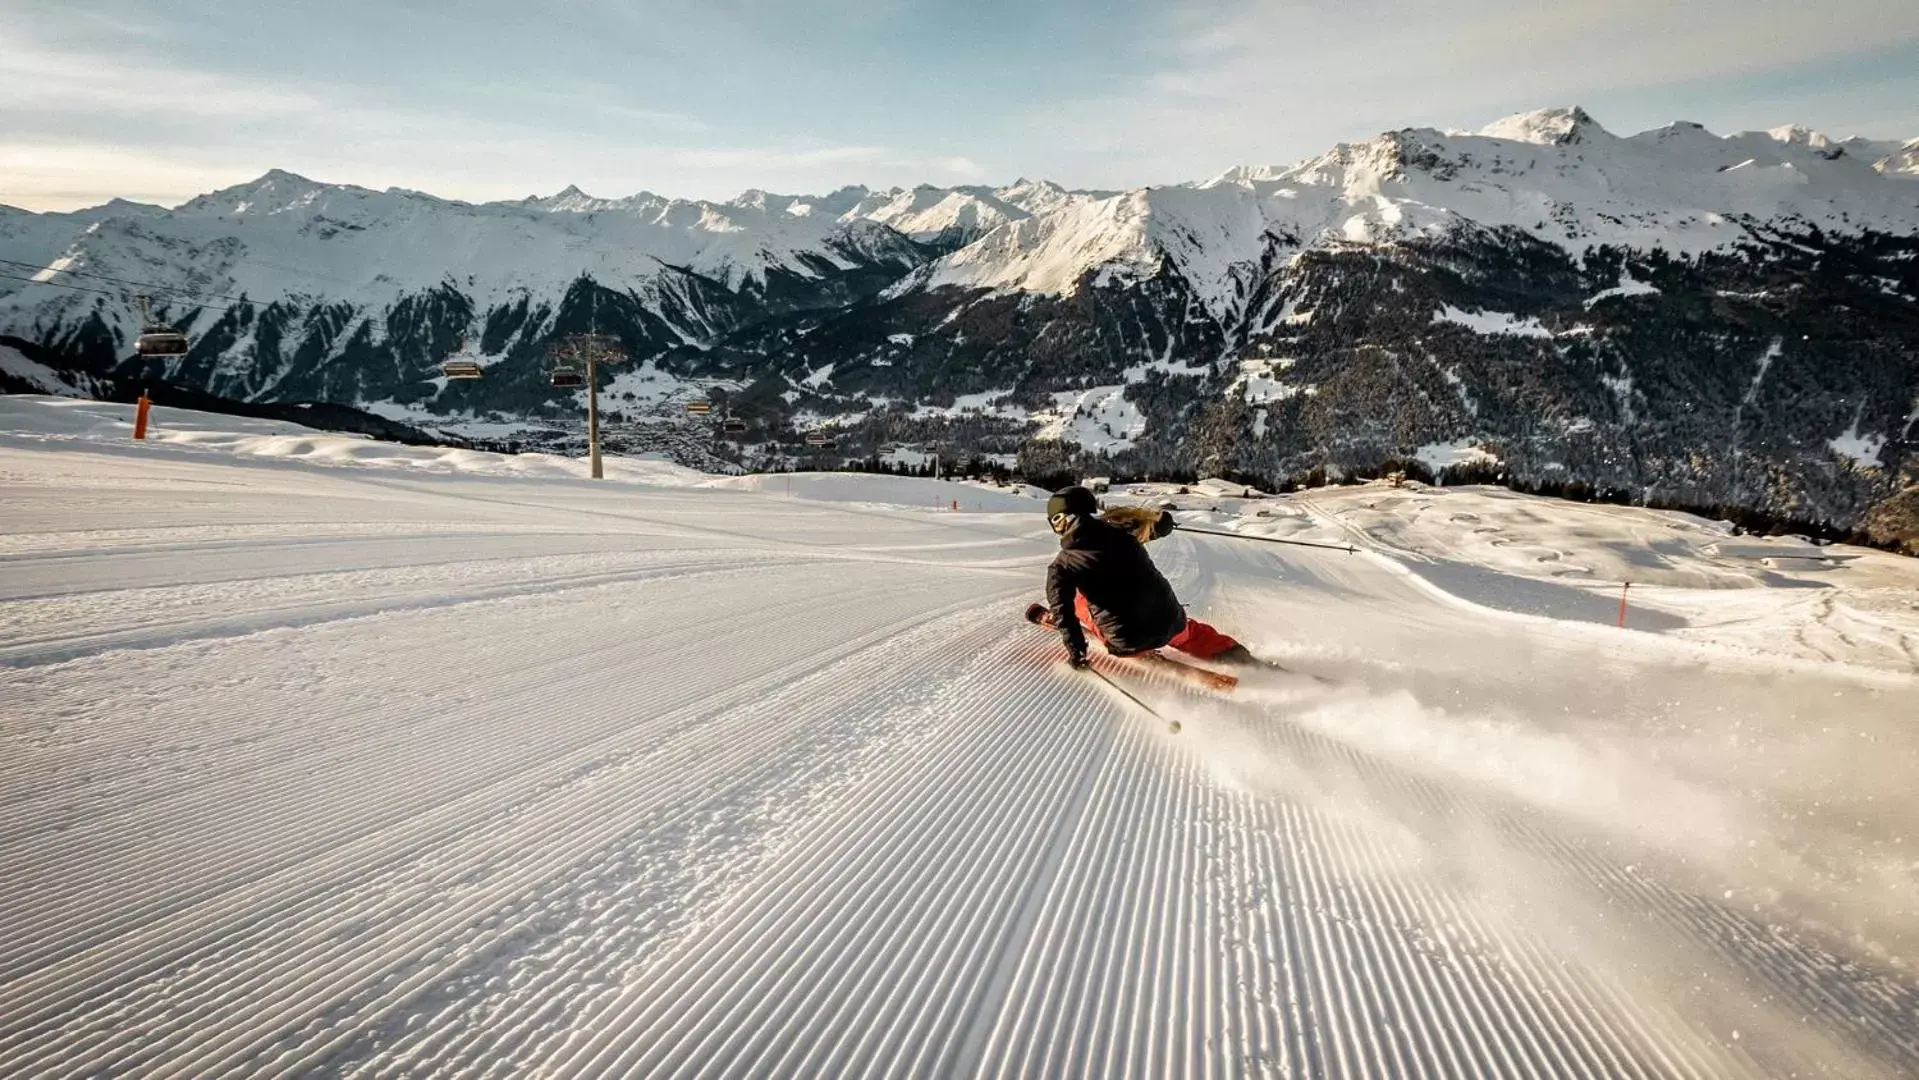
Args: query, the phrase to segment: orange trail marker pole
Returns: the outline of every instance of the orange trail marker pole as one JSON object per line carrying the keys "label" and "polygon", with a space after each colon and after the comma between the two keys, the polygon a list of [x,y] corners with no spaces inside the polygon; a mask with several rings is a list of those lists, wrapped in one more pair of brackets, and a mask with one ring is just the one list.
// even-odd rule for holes
{"label": "orange trail marker pole", "polygon": [[151,401],[144,390],[137,402],[135,422],[133,437],[136,440],[144,440],[148,423]]}
{"label": "orange trail marker pole", "polygon": [[1630,587],[1630,582],[1623,582],[1618,615],[1618,620],[1617,624],[1619,628],[1624,628],[1625,624],[1627,609],[1627,593]]}

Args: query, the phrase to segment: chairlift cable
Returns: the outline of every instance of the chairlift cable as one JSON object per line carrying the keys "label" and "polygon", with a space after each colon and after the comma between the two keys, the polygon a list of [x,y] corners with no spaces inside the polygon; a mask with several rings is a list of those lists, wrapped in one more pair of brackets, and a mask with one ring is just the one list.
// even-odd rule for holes
{"label": "chairlift cable", "polygon": [[[171,357],[189,355],[191,348],[191,339],[172,325],[153,323],[150,309],[151,298],[144,292],[135,296],[140,313],[140,329],[135,339],[136,354],[143,357]],[[104,290],[0,273],[0,279],[20,281],[30,284],[44,284],[71,290],[109,296],[124,302],[124,294]],[[217,307],[210,309],[224,314],[233,311],[232,307]]]}
{"label": "chairlift cable", "polygon": [[14,280],[30,284],[47,285],[83,292],[94,293],[124,299],[124,294],[107,290],[19,276],[0,272],[0,279]]}
{"label": "chairlift cable", "polygon": [[[25,277],[5,273],[0,268],[0,279],[19,281],[29,284],[44,285],[82,292],[106,296],[124,301],[126,295],[122,292],[71,284],[63,282]],[[224,314],[229,313],[241,307],[253,307],[264,306],[259,301],[248,301],[242,304],[205,306],[199,310]]]}
{"label": "chairlift cable", "polygon": [[[261,305],[265,302],[242,297],[206,292],[175,286],[170,286],[86,271],[61,268],[57,269],[16,260],[0,258],[0,264],[30,269],[39,272],[46,272],[99,280],[161,292],[172,292],[191,297],[204,297],[232,301],[240,304]],[[42,284],[58,284],[48,280],[37,280]]]}
{"label": "chairlift cable", "polygon": [[[302,278],[327,281],[349,286],[356,287],[361,283],[352,279],[325,273],[308,266],[302,267],[291,266],[263,258],[256,254],[250,253],[236,260],[243,264],[276,270]],[[62,270],[57,272],[105,278],[118,281],[128,281],[89,271]],[[19,262],[15,260],[0,259],[0,263],[11,263],[15,265],[26,266],[36,271],[46,269],[44,265]],[[177,289],[171,286],[160,286],[142,282],[129,282],[158,288]]]}

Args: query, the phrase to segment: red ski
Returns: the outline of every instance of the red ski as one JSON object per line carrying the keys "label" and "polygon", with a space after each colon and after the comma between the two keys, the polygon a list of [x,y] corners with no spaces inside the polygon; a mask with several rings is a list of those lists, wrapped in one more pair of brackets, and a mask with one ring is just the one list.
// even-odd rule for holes
{"label": "red ski", "polygon": [[[1206,691],[1229,694],[1235,690],[1240,680],[1236,676],[1216,671],[1154,651],[1113,657],[1115,659],[1138,662],[1141,666],[1158,670],[1184,683]],[[1028,606],[1024,615],[1028,621],[1045,629],[1057,630],[1048,609],[1042,604],[1035,603]]]}

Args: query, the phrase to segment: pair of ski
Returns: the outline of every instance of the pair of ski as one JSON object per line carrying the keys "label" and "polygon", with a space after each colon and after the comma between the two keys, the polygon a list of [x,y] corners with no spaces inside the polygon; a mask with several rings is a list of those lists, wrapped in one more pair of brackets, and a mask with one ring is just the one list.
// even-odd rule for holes
{"label": "pair of ski", "polygon": [[[1161,672],[1182,683],[1204,691],[1231,695],[1240,682],[1237,676],[1212,670],[1193,663],[1174,658],[1155,650],[1144,652],[1119,656],[1109,653],[1114,659],[1136,663],[1144,667]],[[1045,605],[1034,603],[1025,610],[1025,619],[1037,626],[1050,630],[1057,629]]]}

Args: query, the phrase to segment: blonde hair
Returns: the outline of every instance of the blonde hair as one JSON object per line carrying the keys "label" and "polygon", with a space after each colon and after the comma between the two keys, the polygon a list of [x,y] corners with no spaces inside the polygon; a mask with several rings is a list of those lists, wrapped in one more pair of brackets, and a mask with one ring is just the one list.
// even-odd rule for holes
{"label": "blonde hair", "polygon": [[1140,506],[1115,506],[1104,511],[1099,518],[1105,523],[1129,532],[1143,544],[1151,541],[1158,535],[1157,526],[1164,511]]}

